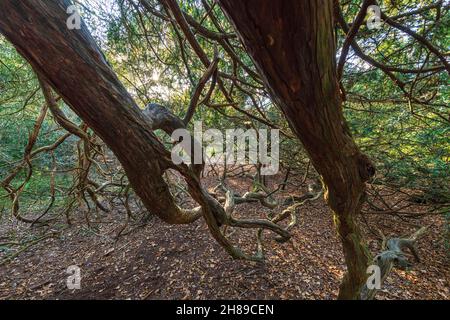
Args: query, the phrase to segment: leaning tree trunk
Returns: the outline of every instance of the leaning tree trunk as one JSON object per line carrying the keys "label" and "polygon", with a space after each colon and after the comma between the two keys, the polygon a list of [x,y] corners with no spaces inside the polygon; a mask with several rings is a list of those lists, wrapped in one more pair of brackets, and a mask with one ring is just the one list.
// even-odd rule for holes
{"label": "leaning tree trunk", "polygon": [[358,299],[360,291],[367,277],[366,270],[369,259],[369,255],[355,220],[360,211],[365,193],[365,181],[374,174],[374,169],[368,158],[359,151],[352,138],[343,115],[336,74],[336,56],[333,11],[333,0],[218,0],[221,6],[236,28],[247,51],[253,59],[271,93],[273,98],[281,108],[291,127],[303,144],[310,156],[315,167],[323,179],[326,200],[333,211],[338,232],[341,238],[348,271],[342,282],[338,298],[347,299]]}
{"label": "leaning tree trunk", "polygon": [[[249,0],[243,1],[221,0],[222,6],[234,22],[250,54],[254,59],[274,97],[307,150],[326,187],[326,197],[335,214],[338,230],[342,239],[348,270],[340,291],[340,298],[357,298],[366,277],[365,269],[369,258],[354,219],[360,210],[364,194],[364,182],[373,172],[373,167],[355,145],[343,118],[336,79],[332,8],[332,0],[309,0],[295,1]],[[134,189],[149,209],[166,221],[172,223],[187,223],[198,217],[198,210],[183,210],[177,207],[161,174],[171,166],[170,155],[152,132],[152,128],[107,63],[83,23],[81,30],[69,30],[66,26],[68,0],[1,0],[0,5],[0,31],[53,87],[82,119],[95,131],[112,150],[121,162]],[[218,205],[203,191],[195,177],[191,177],[188,182],[193,197],[202,207],[205,218],[217,240],[228,249],[231,254],[238,256],[219,233],[217,224],[211,216],[211,210]]]}
{"label": "leaning tree trunk", "polygon": [[110,67],[84,24],[83,23],[80,30],[69,30],[66,25],[68,17],[66,11],[71,2],[67,0],[49,1],[45,0],[1,0],[0,5],[0,31],[30,63],[33,67],[63,98],[72,108],[102,139],[110,147],[121,163],[134,189],[149,210],[165,221],[171,223],[189,223],[198,218],[200,211],[184,210],[178,207],[173,200],[167,185],[163,180],[162,173],[171,165],[170,154],[153,134],[152,128],[138,107]]}
{"label": "leaning tree trunk", "polygon": [[[44,82],[48,82],[97,135],[109,146],[123,166],[131,185],[148,210],[167,222],[174,224],[189,223],[203,215],[211,233],[218,243],[234,258],[261,261],[261,255],[249,256],[231,244],[218,227],[224,223],[233,227],[267,229],[277,233],[284,241],[290,237],[289,233],[281,227],[270,221],[262,219],[233,219],[226,211],[201,185],[198,167],[189,168],[185,165],[176,165],[172,162],[170,154],[152,132],[158,128],[168,131],[185,126],[180,120],[173,119],[171,113],[165,112],[159,105],[150,105],[146,112],[142,112],[122,85],[109,65],[84,24],[77,30],[69,30],[66,25],[68,17],[66,11],[71,2],[67,0],[0,0],[0,31],[30,63]],[[182,174],[186,181],[189,193],[199,206],[193,209],[183,209],[177,206],[162,175],[169,168],[175,169]]]}

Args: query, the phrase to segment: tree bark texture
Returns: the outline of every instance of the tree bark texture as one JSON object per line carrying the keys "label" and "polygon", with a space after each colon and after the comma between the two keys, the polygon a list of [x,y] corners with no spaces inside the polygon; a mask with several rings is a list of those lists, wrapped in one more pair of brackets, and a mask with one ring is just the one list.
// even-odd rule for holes
{"label": "tree bark texture", "polygon": [[348,272],[341,285],[339,299],[358,299],[360,290],[367,278],[366,271],[369,255],[354,218],[360,213],[365,193],[365,183],[374,173],[375,169],[367,157],[361,153],[354,142],[343,115],[336,70],[336,55],[333,10],[333,0],[245,0],[219,0],[220,5],[235,27],[248,53],[252,58],[271,93],[273,99],[283,111],[292,129],[301,141],[309,154],[316,169],[322,177],[325,189],[325,197],[334,214],[337,229],[342,241]]}
{"label": "tree bark texture", "polygon": [[[131,185],[148,210],[167,222],[173,224],[190,223],[203,215],[211,233],[217,242],[234,258],[261,261],[260,255],[252,256],[246,254],[232,245],[219,229],[222,224],[244,228],[268,229],[278,234],[285,242],[291,234],[271,221],[262,219],[250,220],[237,220],[228,215],[218,201],[211,196],[202,186],[199,177],[198,167],[194,166],[190,168],[185,165],[176,165],[172,162],[171,155],[154,135],[153,130],[160,128],[167,132],[185,125],[159,105],[149,105],[145,112],[141,111],[112,70],[84,24],[77,30],[69,30],[65,24],[69,16],[66,11],[71,2],[67,0],[54,0],[50,1],[38,0],[1,0],[0,5],[0,31],[28,61],[39,75],[44,78],[99,137],[109,146],[123,166]],[[175,169],[183,175],[187,184],[189,193],[199,206],[193,209],[184,209],[177,206],[162,176],[166,169]]]}
{"label": "tree bark texture", "polygon": [[66,23],[69,16],[66,11],[71,2],[66,0],[49,1],[39,0],[1,0],[0,5],[0,31],[30,63],[33,67],[63,98],[72,108],[96,133],[112,150],[122,164],[135,191],[143,201],[147,208],[168,223],[189,223],[198,217],[199,213],[180,209],[173,200],[168,187],[161,174],[171,165],[170,154],[153,134],[152,129],[145,117],[110,67],[85,25],[83,23],[80,30],[68,30]]}
{"label": "tree bark texture", "polygon": [[[342,240],[348,271],[341,286],[339,297],[349,299],[358,298],[360,289],[365,281],[368,255],[354,218],[360,211],[365,191],[365,181],[374,174],[374,169],[367,157],[360,152],[353,140],[343,117],[336,76],[333,10],[333,0],[245,0],[220,0],[220,4],[235,26],[248,52],[255,62],[274,99],[283,111],[292,128],[307,150],[317,171],[321,174],[326,189],[325,196],[334,213],[338,231]],[[66,9],[71,3],[67,0],[46,1],[42,0],[1,0],[0,5],[0,31],[17,49],[86,123],[95,131],[112,150],[122,164],[133,187],[148,209],[169,223],[189,223],[199,216],[201,210],[183,210],[176,205],[162,176],[165,170],[173,166],[169,153],[152,132],[152,128],[138,107],[110,67],[84,24],[80,30],[69,30],[66,25],[67,18]],[[223,208],[203,190],[196,175],[185,168],[181,168],[188,184],[191,194],[201,207],[206,221],[215,238],[235,257],[243,257],[242,253],[231,246],[218,230],[218,222],[225,218]]]}

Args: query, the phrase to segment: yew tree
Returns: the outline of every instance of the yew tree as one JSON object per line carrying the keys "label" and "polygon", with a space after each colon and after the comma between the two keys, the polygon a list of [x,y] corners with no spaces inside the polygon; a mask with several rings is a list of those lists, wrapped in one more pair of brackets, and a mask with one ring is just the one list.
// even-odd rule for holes
{"label": "yew tree", "polygon": [[[371,258],[356,221],[365,199],[366,182],[375,174],[374,165],[355,143],[343,114],[342,104],[345,94],[340,83],[343,65],[350,46],[358,53],[354,38],[364,20],[367,8],[376,1],[364,1],[351,27],[345,23],[337,0],[219,0],[218,4],[231,22],[245,49],[256,67],[257,72],[243,66],[250,76],[260,77],[271,98],[281,110],[294,134],[300,140],[322,180],[325,198],[333,214],[335,225],[341,240],[347,267],[347,271],[340,288],[339,299],[359,299],[367,277],[366,269]],[[219,228],[223,225],[246,228],[268,229],[278,234],[283,242],[289,238],[289,233],[272,220],[259,219],[253,220],[235,219],[229,214],[236,202],[232,192],[228,189],[226,203],[222,205],[204,189],[200,180],[199,172],[201,168],[174,164],[169,153],[153,132],[159,128],[170,134],[174,130],[186,126],[196,109],[190,107],[184,122],[160,105],[152,105],[143,113],[119,80],[83,22],[79,29],[70,30],[66,25],[69,0],[2,0],[0,4],[0,31],[31,65],[40,79],[49,105],[55,104],[50,90],[54,90],[107,145],[120,161],[134,190],[149,210],[168,223],[177,224],[191,223],[200,217],[204,218],[214,238],[235,258],[261,260],[261,251],[255,256],[245,254],[231,244]],[[177,24],[207,70],[203,83],[212,76],[217,77],[217,59],[209,59],[197,42],[191,27],[227,47],[226,36],[208,31],[179,9],[176,0],[160,0],[161,4],[173,18],[170,22]],[[189,193],[199,206],[193,209],[183,209],[176,204],[163,177],[164,172],[169,169],[177,170],[184,178],[188,186]],[[338,63],[336,57],[336,28],[338,23],[347,36]],[[219,76],[216,84],[226,97],[227,93]],[[394,80],[395,76],[382,65],[377,65]],[[146,0],[140,0],[141,5],[150,11],[151,7]],[[369,63],[377,64],[370,57],[366,57]],[[441,59],[445,69],[449,66]]]}
{"label": "yew tree", "polygon": [[221,5],[235,26],[247,50],[252,57],[273,97],[285,115],[289,123],[309,154],[316,169],[322,177],[325,188],[325,197],[335,216],[338,231],[342,241],[348,272],[341,285],[340,298],[356,298],[360,288],[367,277],[366,272],[369,256],[354,217],[360,212],[365,192],[365,183],[375,172],[374,167],[366,156],[360,152],[353,139],[343,116],[336,66],[336,48],[334,31],[333,0],[289,1],[234,1],[220,0]]}

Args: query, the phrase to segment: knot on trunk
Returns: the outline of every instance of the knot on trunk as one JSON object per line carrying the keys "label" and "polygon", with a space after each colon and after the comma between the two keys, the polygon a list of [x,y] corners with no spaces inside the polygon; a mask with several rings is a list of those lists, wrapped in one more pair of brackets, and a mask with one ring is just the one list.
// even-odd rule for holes
{"label": "knot on trunk", "polygon": [[376,171],[374,164],[371,161],[365,154],[359,153],[357,162],[359,174],[361,178],[364,182],[369,180],[375,175]]}

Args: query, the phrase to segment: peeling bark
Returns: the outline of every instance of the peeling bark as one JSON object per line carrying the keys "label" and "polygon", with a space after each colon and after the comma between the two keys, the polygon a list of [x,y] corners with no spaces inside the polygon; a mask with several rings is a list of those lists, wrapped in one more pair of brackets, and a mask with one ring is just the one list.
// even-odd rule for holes
{"label": "peeling bark", "polygon": [[[116,76],[90,34],[86,26],[82,24],[80,30],[69,30],[66,25],[67,18],[66,9],[72,3],[67,0],[42,1],[38,0],[5,0],[0,3],[0,31],[16,48],[45,82],[49,84],[95,133],[109,146],[123,166],[131,185],[148,210],[166,222],[173,224],[183,224],[190,223],[203,216],[213,237],[234,258],[261,261],[261,243],[258,242],[258,254],[254,256],[246,254],[232,244],[222,233],[219,227],[223,224],[243,228],[267,229],[273,231],[286,240],[290,237],[289,233],[281,227],[268,220],[238,220],[227,215],[223,207],[201,185],[198,168],[194,166],[193,170],[185,165],[175,165],[172,161],[171,156],[154,134],[153,130],[160,128],[169,132],[185,126],[183,122],[160,105],[149,105],[146,111],[142,112]],[[170,168],[179,171],[186,181],[189,194],[200,206],[193,209],[187,210],[177,206],[163,177],[163,173]]]}
{"label": "peeling bark", "polygon": [[334,214],[338,232],[342,241],[348,272],[341,285],[339,298],[348,299],[358,299],[360,289],[367,277],[366,272],[369,256],[354,217],[360,213],[365,193],[365,183],[374,173],[375,169],[367,157],[362,154],[354,142],[343,116],[336,71],[333,8],[333,0],[272,1],[268,0],[249,0],[245,1],[219,0],[220,5],[236,28],[247,51],[254,61],[271,93],[272,97],[283,111],[292,129],[304,145],[316,169],[322,177],[325,191],[325,197]]}
{"label": "peeling bark", "polygon": [[[365,193],[365,181],[374,174],[374,169],[368,158],[360,152],[353,140],[343,117],[336,74],[333,10],[332,0],[307,0],[297,1],[249,0],[244,1],[220,0],[220,4],[235,25],[248,52],[252,57],[273,97],[287,118],[291,127],[304,145],[324,183],[325,197],[334,213],[338,231],[342,240],[348,271],[341,286],[339,298],[356,299],[365,280],[369,257],[354,217],[359,214]],[[0,31],[32,65],[35,69],[112,150],[122,164],[133,188],[148,209],[168,223],[190,223],[202,213],[214,237],[233,257],[260,260],[260,256],[249,256],[232,246],[220,231],[219,224],[227,222],[231,225],[245,228],[264,227],[288,238],[288,232],[266,221],[231,220],[221,205],[203,189],[196,174],[184,166],[176,167],[185,177],[191,196],[201,206],[193,210],[183,210],[176,205],[162,176],[165,170],[173,166],[168,152],[153,133],[152,127],[110,67],[83,23],[81,30],[69,30],[66,26],[68,0],[1,0]]]}
{"label": "peeling bark", "polygon": [[69,30],[66,25],[67,18],[66,7],[71,4],[68,0],[50,1],[28,0],[20,1],[6,0],[1,2],[0,19],[0,31],[30,63],[33,67],[112,150],[123,166],[134,189],[149,210],[168,223],[181,224],[191,222],[200,216],[199,212],[186,211],[178,207],[173,200],[168,187],[161,174],[170,166],[170,155],[156,137],[143,114],[109,66],[84,23],[80,30]]}

